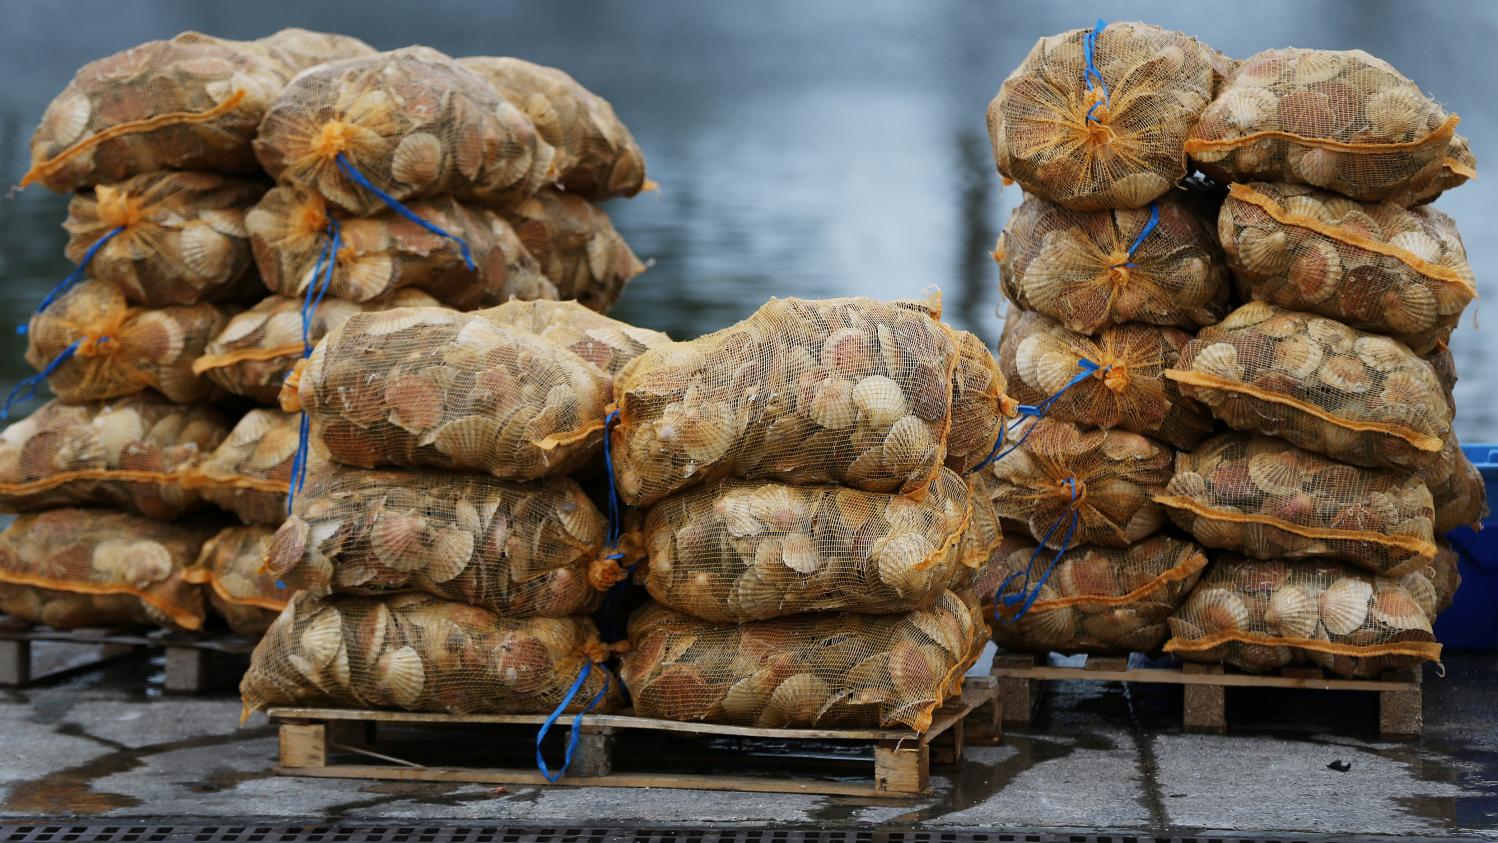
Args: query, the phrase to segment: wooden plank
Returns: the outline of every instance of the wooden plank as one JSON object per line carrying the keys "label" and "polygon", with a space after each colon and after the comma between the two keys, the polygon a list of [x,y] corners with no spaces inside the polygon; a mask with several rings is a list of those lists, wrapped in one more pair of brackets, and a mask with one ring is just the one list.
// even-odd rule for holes
{"label": "wooden plank", "polygon": [[[637,773],[612,773],[606,776],[584,778],[568,775],[554,784],[561,786],[591,786],[740,791],[768,793],[796,793],[866,797],[897,797],[911,794],[878,791],[869,783],[732,776]],[[292,776],[496,784],[551,785],[536,770],[478,769],[437,767],[390,767],[374,765],[348,765],[293,767],[284,765],[273,768],[276,774]]]}
{"label": "wooden plank", "polygon": [[206,651],[192,647],[168,646],[165,650],[165,668],[164,689],[167,693],[196,694],[203,690],[206,678]]}
{"label": "wooden plank", "polygon": [[1120,657],[1112,656],[1098,656],[1088,655],[1083,666],[1083,671],[1094,673],[1102,671],[1116,672],[1128,670],[1129,659],[1127,656]]}
{"label": "wooden plank", "polygon": [[612,772],[612,754],[615,737],[611,734],[584,733],[579,736],[577,749],[569,769],[569,775],[581,778],[595,778],[609,776]]}
{"label": "wooden plank", "polygon": [[291,769],[308,768],[321,768],[327,766],[327,745],[325,724],[319,723],[282,722],[279,732],[279,745],[280,767]]}
{"label": "wooden plank", "polygon": [[[1222,733],[1226,732],[1225,685],[1217,683],[1188,685],[1183,686],[1183,725],[1186,730]],[[1188,663],[1183,665],[1182,674],[1188,676],[1203,676],[1220,679],[1225,675],[1223,666]]]}
{"label": "wooden plank", "polygon": [[1410,670],[1394,672],[1393,676],[1407,684],[1415,685],[1415,690],[1394,690],[1381,692],[1379,696],[1379,732],[1382,737],[1398,739],[1417,739],[1423,731],[1423,695],[1421,689],[1422,671],[1416,668]]}
{"label": "wooden plank", "polygon": [[879,793],[897,795],[917,795],[925,792],[929,785],[929,746],[924,744],[914,745],[891,741],[878,743],[875,748],[874,771],[874,788]]}
{"label": "wooden plank", "polygon": [[[1028,668],[995,667],[995,675],[1003,679],[1045,680],[1116,681],[1143,683],[1193,685],[1212,685],[1234,687],[1271,687],[1327,690],[1370,691],[1410,690],[1416,686],[1408,682],[1329,678],[1320,679],[1299,677],[1232,673],[1212,674],[1196,674],[1171,669],[1153,668],[1142,668],[1119,671],[1090,671],[1080,668],[1040,666]],[[1006,715],[1006,723],[1016,721]]]}
{"label": "wooden plank", "polygon": [[998,680],[1003,723],[1024,726],[1030,722],[1037,689],[1032,686],[1031,678],[1045,678],[1033,675],[1033,671],[1043,669],[1036,666],[1037,658],[1031,655],[1000,655],[995,655],[992,673]]}
{"label": "wooden plank", "polygon": [[959,719],[948,729],[933,740],[927,742],[930,747],[930,760],[932,764],[953,765],[961,762],[965,746],[964,730],[966,719]]}
{"label": "wooden plank", "polygon": [[22,640],[0,640],[0,686],[11,687],[19,687],[27,684],[32,680],[30,642]]}

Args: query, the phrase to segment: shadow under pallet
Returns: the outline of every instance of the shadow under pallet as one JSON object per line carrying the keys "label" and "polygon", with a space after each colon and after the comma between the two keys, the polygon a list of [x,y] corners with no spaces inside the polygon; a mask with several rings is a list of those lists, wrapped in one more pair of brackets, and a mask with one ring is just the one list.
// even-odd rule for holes
{"label": "shadow under pallet", "polygon": [[[164,651],[164,690],[169,693],[195,694],[206,690],[210,684],[209,659],[214,652],[246,657],[254,650],[256,638],[231,634],[215,635],[167,630],[126,631],[98,628],[59,630],[34,625],[13,617],[0,616],[0,687],[19,688],[60,679],[100,668],[154,649]],[[83,658],[44,674],[33,672],[33,647],[42,642],[89,647]]]}

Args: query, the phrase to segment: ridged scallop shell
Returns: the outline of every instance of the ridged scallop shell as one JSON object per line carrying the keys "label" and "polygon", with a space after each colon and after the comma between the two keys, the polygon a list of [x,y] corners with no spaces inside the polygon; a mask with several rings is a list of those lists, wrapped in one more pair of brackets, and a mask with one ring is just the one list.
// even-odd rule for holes
{"label": "ridged scallop shell", "polygon": [[1109,557],[1099,553],[1082,553],[1064,561],[1056,573],[1058,589],[1064,597],[1093,596],[1113,596],[1121,593],[1118,575]]}
{"label": "ridged scallop shell", "polygon": [[1352,329],[1334,320],[1322,318],[1311,318],[1305,325],[1305,332],[1312,338],[1324,346],[1326,350],[1338,353],[1351,353],[1357,336]]}
{"label": "ridged scallop shell", "polygon": [[1271,123],[1276,119],[1278,100],[1270,91],[1258,87],[1233,86],[1226,91],[1212,104],[1211,109],[1220,113],[1229,125],[1245,133],[1254,132]]}
{"label": "ridged scallop shell", "polygon": [[1209,634],[1247,629],[1250,619],[1248,608],[1237,594],[1227,589],[1219,588],[1208,588],[1194,594],[1188,606],[1188,614],[1199,621],[1201,628]]}
{"label": "ridged scallop shell", "polygon": [[303,630],[299,640],[299,651],[316,670],[320,671],[332,661],[342,643],[342,619],[340,613],[335,609],[328,607],[322,610]]}
{"label": "ridged scallop shell", "polygon": [[1341,636],[1349,635],[1363,626],[1368,616],[1369,600],[1373,593],[1372,585],[1361,579],[1345,577],[1334,581],[1320,596],[1320,610],[1322,622],[1330,634]]}
{"label": "ridged scallop shell", "polygon": [[679,433],[681,449],[692,459],[707,463],[720,459],[732,446],[737,436],[737,430],[732,416],[733,410],[727,403],[717,402],[700,408],[699,412],[683,420]]}
{"label": "ridged scallop shell", "polygon": [[1090,247],[1079,239],[1069,230],[1057,230],[1047,234],[1038,253],[1026,268],[1020,284],[1024,294],[1034,308],[1043,312],[1059,312],[1072,284],[1094,259]]}
{"label": "ridged scallop shell", "polygon": [[256,444],[246,464],[251,468],[266,472],[270,472],[292,458],[298,449],[300,442],[300,431],[296,425],[282,424],[267,427]]}
{"label": "ridged scallop shell", "polygon": [[426,566],[429,558],[426,545],[431,536],[431,526],[420,513],[395,510],[385,510],[379,514],[369,529],[369,544],[381,563],[399,571],[408,572],[420,570]]}
{"label": "ridged scallop shell", "polygon": [[439,583],[446,582],[456,577],[464,571],[472,559],[475,546],[474,535],[466,530],[456,529],[443,529],[438,531],[427,556],[427,564],[423,571],[432,582]]}
{"label": "ridged scallop shell", "polygon": [[339,262],[344,271],[345,289],[343,293],[353,300],[362,302],[378,297],[389,290],[395,271],[395,260],[390,254],[374,253],[340,260]]}
{"label": "ridged scallop shell", "polygon": [[936,548],[921,534],[913,532],[904,532],[877,539],[871,547],[870,558],[875,563],[880,581],[902,594],[912,590],[920,577],[917,568],[925,563]]}
{"label": "ridged scallop shell", "polygon": [[[1437,613],[1440,601],[1440,597],[1433,583],[1427,576],[1427,571],[1419,571],[1400,578],[1400,585],[1410,596],[1418,606],[1426,618],[1433,618]],[[1375,611],[1376,615],[1379,610],[1376,595],[1375,600]],[[1385,593],[1381,590],[1379,594]]]}
{"label": "ridged scallop shell", "polygon": [[44,114],[43,127],[48,134],[48,139],[60,147],[69,146],[80,137],[90,120],[92,113],[92,103],[86,95],[76,93],[56,99]]}
{"label": "ridged scallop shell", "polygon": [[91,565],[95,571],[115,581],[139,589],[147,588],[167,578],[172,573],[173,563],[171,553],[162,545],[153,541],[129,541],[109,539],[96,546],[92,554]]}
{"label": "ridged scallop shell", "polygon": [[180,324],[170,314],[160,311],[147,311],[138,315],[133,324],[129,326],[129,346],[131,351],[147,361],[162,364],[173,363],[181,357],[186,347],[186,336]]}
{"label": "ridged scallop shell", "polygon": [[[1075,644],[1078,636],[1078,614],[1074,608],[1066,606],[1040,610],[1032,609],[1016,621],[1000,618],[994,622],[998,624],[1012,624],[1024,641],[1032,646],[1048,648],[1064,648]],[[1055,599],[1058,595],[1047,587],[1042,589],[1041,599]]]}
{"label": "ridged scallop shell", "polygon": [[1224,330],[1235,331],[1254,326],[1264,321],[1276,313],[1275,308],[1264,301],[1251,301],[1230,312],[1217,326]]}
{"label": "ridged scallop shell", "polygon": [[1403,141],[1412,139],[1413,134],[1422,130],[1425,126],[1427,117],[1433,109],[1430,103],[1416,90],[1410,87],[1399,85],[1386,87],[1372,94],[1365,103],[1364,110],[1369,123],[1378,136],[1394,141]]}
{"label": "ridged scallop shell", "polygon": [[1306,336],[1292,336],[1279,343],[1275,348],[1272,364],[1274,369],[1285,373],[1296,379],[1303,380],[1311,378],[1321,366],[1324,356],[1321,346]]}
{"label": "ridged scallop shell", "polygon": [[1218,342],[1206,347],[1199,352],[1192,362],[1192,366],[1196,371],[1231,381],[1243,381],[1243,372],[1238,361],[1237,348],[1230,344]]}
{"label": "ridged scallop shell", "polygon": [[1332,296],[1344,280],[1343,268],[1339,254],[1330,244],[1317,240],[1303,244],[1304,248],[1294,259],[1289,268],[1289,280],[1301,299],[1312,304],[1324,301]]}
{"label": "ridged scallop shell", "polygon": [[883,442],[881,456],[884,466],[893,473],[903,475],[929,464],[937,446],[926,423],[914,416],[903,416],[891,426]]}
{"label": "ridged scallop shell", "polygon": [[1319,618],[1319,612],[1315,601],[1304,589],[1294,586],[1286,586],[1275,591],[1264,614],[1264,620],[1272,633],[1289,638],[1309,639],[1314,635]]}
{"label": "ridged scallop shell", "polygon": [[728,690],[721,703],[725,715],[735,720],[752,722],[769,703],[773,691],[765,684],[768,674],[756,673],[734,683]]}
{"label": "ridged scallop shell", "polygon": [[875,428],[882,428],[892,424],[908,412],[908,401],[898,383],[888,377],[881,375],[873,375],[860,380],[854,387],[852,397],[866,425]]}
{"label": "ridged scallop shell", "polygon": [[1238,260],[1246,272],[1256,276],[1271,276],[1282,272],[1289,263],[1290,256],[1287,250],[1287,234],[1283,228],[1266,229],[1254,226],[1250,226],[1239,232],[1236,237]]}
{"label": "ridged scallop shell", "polygon": [[410,646],[404,646],[386,653],[379,658],[375,671],[376,688],[381,696],[397,707],[410,708],[418,702],[422,695],[425,683],[425,668],[419,653]]}
{"label": "ridged scallop shell", "polygon": [[1381,588],[1373,594],[1371,606],[1372,617],[1375,621],[1398,630],[1429,629],[1429,620],[1427,614],[1411,596],[1400,588]]}
{"label": "ridged scallop shell", "polygon": [[1408,365],[1411,360],[1411,354],[1406,348],[1391,338],[1380,336],[1364,336],[1357,339],[1354,344],[1354,350],[1359,360],[1374,371],[1383,372],[1390,372]]}
{"label": "ridged scallop shell", "polygon": [[430,133],[417,132],[406,135],[396,147],[391,164],[391,174],[400,182],[416,188],[436,181],[441,172],[443,147],[442,141]]}
{"label": "ridged scallop shell", "polygon": [[817,385],[811,401],[809,417],[821,427],[831,430],[844,430],[853,426],[856,421],[858,411],[852,397],[853,384],[844,378],[828,378]]}
{"label": "ridged scallop shell", "polygon": [[833,690],[826,681],[811,673],[799,673],[788,677],[775,688],[761,713],[758,721],[760,725],[773,728],[790,725],[809,725],[814,723],[818,714],[829,701]]}
{"label": "ridged scallop shell", "polygon": [[1255,487],[1268,495],[1292,495],[1300,491],[1305,477],[1290,463],[1288,452],[1258,452],[1249,457],[1247,464],[1248,473]]}
{"label": "ridged scallop shell", "polygon": [[484,416],[468,416],[448,422],[437,429],[434,439],[434,445],[438,451],[451,457],[456,461],[466,466],[485,466],[494,458],[494,451],[499,435],[499,424],[492,419]]}
{"label": "ridged scallop shell", "polygon": [[1370,391],[1375,383],[1367,368],[1358,359],[1350,357],[1334,357],[1325,361],[1317,373],[1318,380],[1334,389],[1347,394],[1358,395]]}
{"label": "ridged scallop shell", "polygon": [[1015,349],[1014,356],[1014,363],[1021,380],[1032,387],[1040,388],[1040,379],[1037,373],[1037,366],[1048,351],[1048,339],[1042,333],[1032,333],[1024,338]]}
{"label": "ridged scallop shell", "polygon": [[1042,355],[1035,365],[1034,375],[1036,379],[1032,384],[1048,395],[1058,393],[1079,371],[1078,361],[1075,356],[1054,350]]}
{"label": "ridged scallop shell", "polygon": [[1158,174],[1149,172],[1135,172],[1114,181],[1108,191],[1115,201],[1117,208],[1142,208],[1171,189],[1171,183]]}
{"label": "ridged scallop shell", "polygon": [[1328,212],[1325,205],[1314,196],[1310,194],[1302,194],[1284,197],[1279,203],[1282,210],[1288,214],[1302,216],[1315,220],[1326,222],[1330,221]]}
{"label": "ridged scallop shell", "polygon": [[250,336],[259,330],[265,323],[269,316],[269,312],[252,310],[236,315],[230,319],[227,325],[213,341],[213,345],[222,347],[231,345]]}
{"label": "ridged scallop shell", "polygon": [[1287,76],[1299,87],[1308,86],[1315,83],[1327,81],[1337,76],[1345,69],[1351,69],[1349,63],[1334,52],[1320,50],[1303,50],[1293,57],[1293,63],[1288,70]]}
{"label": "ridged scallop shell", "polygon": [[1382,299],[1382,319],[1391,330],[1403,333],[1417,333],[1427,331],[1434,326],[1439,316],[1436,298],[1431,289],[1423,284],[1408,283],[1399,285],[1385,294]]}
{"label": "ridged scallop shell", "polygon": [[822,567],[824,561],[811,537],[804,533],[792,532],[784,534],[781,538],[781,557],[784,565],[800,574],[810,574]]}
{"label": "ridged scallop shell", "polygon": [[[447,310],[435,308],[399,308],[390,310],[371,313],[365,318],[360,327],[362,333],[368,336],[386,336],[408,330],[428,326],[445,326],[454,324],[458,314]],[[480,321],[473,321],[468,324],[492,327],[487,323]]]}
{"label": "ridged scallop shell", "polygon": [[1174,475],[1167,484],[1167,492],[1174,495],[1201,500],[1208,499],[1208,489],[1204,476],[1194,471],[1181,470]]}
{"label": "ridged scallop shell", "polygon": [[1403,250],[1416,259],[1432,263],[1439,263],[1444,251],[1440,242],[1421,231],[1415,230],[1407,230],[1396,234],[1388,240],[1388,245]]}
{"label": "ridged scallop shell", "polygon": [[1338,152],[1319,148],[1303,149],[1297,146],[1291,146],[1288,158],[1291,172],[1299,179],[1308,184],[1324,188],[1332,186],[1338,181]]}
{"label": "ridged scallop shell", "polygon": [[179,233],[178,248],[185,266],[200,277],[214,279],[220,278],[228,272],[234,251],[234,241],[210,227],[207,223],[200,221],[186,225]]}

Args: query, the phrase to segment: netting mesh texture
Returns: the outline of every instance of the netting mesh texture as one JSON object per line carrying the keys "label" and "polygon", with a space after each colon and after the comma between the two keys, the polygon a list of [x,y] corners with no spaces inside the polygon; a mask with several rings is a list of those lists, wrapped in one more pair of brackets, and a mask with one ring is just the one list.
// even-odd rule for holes
{"label": "netting mesh texture", "polygon": [[302,72],[275,96],[259,125],[253,148],[261,165],[277,181],[320,196],[360,217],[385,208],[381,198],[351,178],[339,159],[381,191],[400,201],[437,195],[493,203],[511,202],[529,195],[552,176],[553,149],[540,138],[528,117],[506,101],[487,83],[445,55],[426,47],[410,47],[390,52],[326,63]]}
{"label": "netting mesh texture", "polygon": [[1009,650],[1044,652],[1128,653],[1157,651],[1169,635],[1166,619],[1179,607],[1208,563],[1202,548],[1190,542],[1158,534],[1122,549],[1083,546],[1069,549],[1042,585],[1035,600],[1022,612],[1024,583],[1037,584],[1053,556],[1024,535],[1007,538],[979,573],[973,588],[981,598],[995,642]]}
{"label": "netting mesh texture", "polygon": [[[285,296],[304,296],[309,286],[319,290],[326,283],[328,297],[356,302],[371,301],[401,288],[418,288],[458,310],[499,304],[512,298],[558,298],[556,286],[543,275],[540,266],[522,244],[511,224],[495,212],[442,195],[409,202],[411,213],[466,243],[475,268],[470,270],[461,251],[451,240],[418,225],[392,209],[371,209],[371,215],[356,218],[332,206],[321,195],[279,186],[269,191],[246,215],[246,229],[266,286]],[[338,249],[333,255],[332,280],[326,279],[326,252],[331,245],[330,220],[338,224]]]}
{"label": "netting mesh texture", "polygon": [[297,416],[273,409],[256,409],[248,412],[238,421],[221,444],[199,464],[193,475],[193,484],[207,500],[236,515],[247,524],[279,525],[286,516],[286,496],[299,443],[299,420]]}
{"label": "netting mesh texture", "polygon": [[1182,383],[1186,392],[1211,408],[1213,415],[1237,429],[1258,431],[1349,463],[1374,467],[1413,468],[1434,460],[1451,428],[1452,411],[1432,367],[1396,340],[1352,329],[1332,319],[1282,310],[1263,302],[1252,302],[1239,308],[1217,325],[1203,329],[1183,350],[1176,367],[1165,374]]}
{"label": "netting mesh texture", "polygon": [[1244,61],[1215,100],[1202,113],[1185,146],[1196,164],[1217,181],[1264,181],[1314,185],[1360,200],[1374,201],[1405,192],[1418,192],[1443,175],[1443,165],[1457,121],[1388,63],[1360,50],[1336,51],[1290,48],[1263,51]]}
{"label": "netting mesh texture", "polygon": [[252,635],[263,633],[289,601],[292,592],[284,587],[278,587],[275,576],[261,571],[274,530],[266,526],[227,527],[205,542],[193,567],[183,573],[186,581],[206,586],[207,599],[215,614],[224,619],[231,630],[239,634]]}
{"label": "netting mesh texture", "polygon": [[736,625],[717,625],[649,603],[630,618],[629,639],[634,648],[623,656],[621,675],[633,698],[635,714],[647,717],[765,727],[907,727],[920,731],[929,727],[932,713],[946,698],[960,693],[963,673],[982,649],[984,627],[975,602],[946,591],[928,608],[898,615],[821,614],[795,616]]}
{"label": "netting mesh texture", "polygon": [[634,326],[607,317],[574,301],[537,300],[533,301],[512,300],[503,304],[477,312],[486,319],[530,333],[569,351],[612,376],[617,375],[625,365],[647,350],[672,342],[666,334]]}
{"label": "netting mesh texture", "polygon": [[335,592],[371,595],[404,590],[415,590],[477,606],[507,617],[584,615],[598,607],[602,591],[623,575],[617,564],[604,558],[606,520],[577,484],[568,478],[521,484],[475,474],[456,475],[441,472],[357,470],[326,463],[315,465],[297,498],[293,514],[280,526],[267,558],[266,568],[293,588],[319,595]]}
{"label": "netting mesh texture", "polygon": [[1440,453],[1417,470],[1417,474],[1429,488],[1435,508],[1434,532],[1439,536],[1461,526],[1470,526],[1477,530],[1489,514],[1485,481],[1480,471],[1463,452],[1454,434],[1444,438]]}
{"label": "netting mesh texture", "polygon": [[[1011,308],[1000,343],[1000,362],[1011,396],[1023,404],[1038,405],[1057,394],[1048,409],[1049,417],[1107,429],[1116,428],[1149,435],[1178,448],[1190,448],[1212,429],[1211,414],[1195,400],[1184,396],[1177,384],[1162,374],[1174,365],[1191,335],[1181,330],[1136,323],[1103,328],[1095,337],[1073,332],[1042,314]],[[1071,383],[1083,370],[1083,360],[1098,368],[1082,381]]]}
{"label": "netting mesh texture", "polygon": [[74,405],[51,401],[0,433],[0,511],[19,512],[91,504],[120,508],[159,520],[172,520],[193,509],[200,498],[180,480],[226,438],[229,429],[225,419],[213,407],[176,405],[149,391],[113,401]]}
{"label": "netting mesh texture", "polygon": [[971,518],[968,485],[956,474],[944,469],[922,501],[836,486],[797,486],[729,480],[712,487],[683,492],[651,507],[644,531],[649,559],[645,583],[652,596],[662,604],[712,622],[741,622],[817,611],[846,610],[884,615],[928,606],[951,585],[962,564],[960,542]]}
{"label": "netting mesh texture", "polygon": [[17,517],[0,536],[0,607],[7,613],[58,628],[107,625],[166,625],[195,631],[203,625],[204,607],[201,591],[183,579],[182,572],[196,560],[202,543],[216,531],[212,524],[169,524],[106,509],[61,508]]}
{"label": "netting mesh texture", "polygon": [[70,233],[65,255],[76,264],[88,259],[87,275],[116,285],[133,301],[156,307],[245,298],[261,286],[251,271],[252,260],[245,225],[245,213],[266,191],[262,183],[210,173],[165,171],[143,174],[115,184],[101,184],[72,198],[63,227]]}
{"label": "netting mesh texture", "polygon": [[1076,209],[1139,208],[1160,197],[1187,173],[1185,147],[1188,130],[1213,96],[1215,58],[1210,49],[1188,36],[1143,23],[1110,23],[1100,30],[1076,30],[1040,39],[1022,63],[1007,78],[986,112],[989,134],[999,171],[1035,194]]}
{"label": "netting mesh texture", "polygon": [[1262,436],[1230,432],[1211,438],[1191,452],[1177,455],[1176,472],[1159,500],[1177,523],[1209,547],[1235,550],[1253,558],[1295,560],[1321,558],[1341,560],[1380,574],[1401,574],[1429,564],[1436,551],[1432,527],[1435,513],[1430,493],[1422,480],[1404,473],[1354,467]]}
{"label": "netting mesh texture", "polygon": [[592,665],[584,684],[565,710],[578,712],[607,686],[607,692],[593,711],[607,714],[623,702],[619,683],[600,662],[608,656],[591,621],[584,618],[507,618],[479,608],[415,592],[383,598],[347,597],[320,599],[298,593],[258,644],[240,689],[247,712],[278,704],[386,708],[464,714],[491,713],[546,714],[555,709],[585,665]]}
{"label": "netting mesh texture", "polygon": [[1393,336],[1424,355],[1451,336],[1465,308],[1477,295],[1474,277],[1454,221],[1438,210],[1424,206],[1408,210],[1393,203],[1358,203],[1331,193],[1295,185],[1235,184],[1219,215],[1219,233],[1242,298],[1258,298],[1291,310],[1320,314],[1362,330]]}
{"label": "netting mesh texture", "polygon": [[[1227,269],[1208,216],[1214,209],[1203,197],[1188,197],[1176,191],[1159,199],[1152,207],[1129,210],[1076,211],[1028,194],[1013,212],[999,240],[994,254],[1000,268],[1001,290],[1023,308],[1054,317],[1073,330],[1093,334],[1112,324],[1139,322],[1193,329],[1217,322],[1228,309],[1229,289]],[[1159,220],[1150,228],[1153,213]]]}
{"label": "netting mesh texture", "polygon": [[969,332],[948,328],[947,333],[957,347],[957,363],[953,373],[951,424],[948,432],[946,466],[959,473],[966,474],[988,457],[1003,432],[1006,419],[1016,415],[1016,402],[1007,395],[1008,385],[1004,373],[983,340]]}
{"label": "netting mesh texture", "polygon": [[1400,579],[1376,576],[1326,560],[1268,561],[1247,560],[1230,554],[1220,557],[1202,578],[1178,612],[1169,619],[1172,636],[1163,649],[1191,661],[1222,662],[1252,672],[1264,672],[1291,664],[1311,663],[1340,676],[1376,676],[1385,671],[1440,658],[1441,645],[1435,641],[1428,616]]}
{"label": "netting mesh texture", "polygon": [[607,214],[581,197],[551,189],[544,189],[505,212],[527,251],[538,261],[545,276],[557,289],[557,298],[575,300],[599,312],[607,312],[617,300],[627,283],[646,268],[614,227]]}
{"label": "netting mesh texture", "polygon": [[[230,318],[224,327],[205,347],[204,354],[193,361],[192,371],[207,378],[228,392],[248,398],[265,405],[275,406],[285,380],[303,354],[302,311],[305,303],[303,298],[273,295]],[[332,297],[323,299],[312,314],[308,339],[315,343],[355,313],[380,311],[400,307],[440,307],[439,302],[426,293],[413,289],[401,289],[367,302],[354,302]]]}

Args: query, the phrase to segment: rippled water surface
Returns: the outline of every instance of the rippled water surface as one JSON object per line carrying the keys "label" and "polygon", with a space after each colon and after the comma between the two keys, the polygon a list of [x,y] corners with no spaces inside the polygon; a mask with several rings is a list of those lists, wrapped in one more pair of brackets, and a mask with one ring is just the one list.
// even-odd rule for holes
{"label": "rippled water surface", "polygon": [[[158,1],[85,2],[10,2],[0,38],[0,181],[13,185],[26,165],[26,141],[41,112],[80,64],[136,43],[190,29],[228,37],[256,37],[289,25],[348,32],[384,49],[420,42],[454,55],[509,54],[560,66],[612,101],[641,144],[660,192],[608,206],[620,230],[653,268],[628,288],[616,315],[680,338],[719,328],[746,315],[771,295],[913,295],[934,284],[944,290],[948,319],[996,341],[997,271],[987,253],[1020,192],[1000,189],[983,127],[985,105],[1038,36],[1091,24],[1099,14],[1147,21],[1190,32],[1238,58],[1272,46],[1362,48],[1389,60],[1459,115],[1482,166],[1497,160],[1491,76],[1498,4],[1478,2],[1290,2],[961,2],[957,0],[711,3],[657,0],[622,2],[297,2],[215,3]],[[69,267],[62,255],[65,200],[35,187],[0,203],[0,318],[17,323]],[[1469,314],[1453,342],[1460,368],[1458,432],[1467,441],[1498,441],[1498,375],[1484,369],[1486,337]],[[1496,293],[1498,177],[1488,177],[1448,194],[1438,204],[1460,222],[1483,296]],[[7,385],[31,371],[21,359],[23,341],[7,332],[0,342],[0,379]]]}

